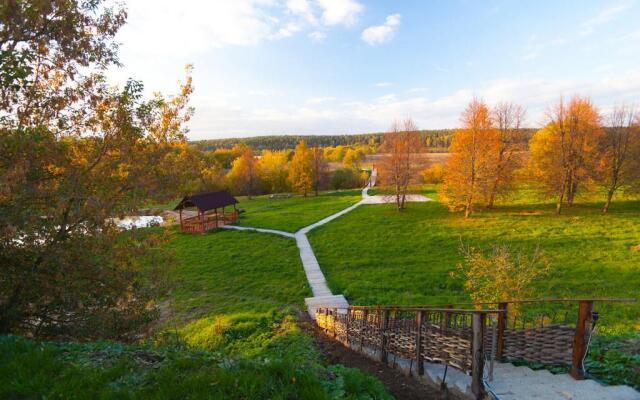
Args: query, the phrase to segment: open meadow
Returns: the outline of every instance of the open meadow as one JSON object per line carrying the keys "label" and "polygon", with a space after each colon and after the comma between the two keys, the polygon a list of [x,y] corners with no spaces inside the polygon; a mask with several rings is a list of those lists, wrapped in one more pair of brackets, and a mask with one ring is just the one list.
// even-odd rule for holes
{"label": "open meadow", "polygon": [[[539,297],[582,298],[637,297],[640,286],[640,252],[635,248],[640,242],[640,202],[636,199],[621,199],[615,202],[608,216],[601,213],[602,203],[585,200],[566,210],[563,215],[555,216],[552,203],[537,200],[533,189],[523,189],[513,200],[490,211],[480,211],[466,221],[460,213],[452,213],[440,202],[412,203],[403,212],[397,212],[393,205],[374,205],[361,207],[339,219],[312,232],[309,236],[332,291],[345,294],[353,304],[443,304],[469,301],[462,282],[451,277],[450,273],[463,259],[458,247],[463,244],[485,249],[495,244],[508,244],[529,253],[540,247],[552,266],[549,278],[537,283],[536,291]],[[607,311],[601,313],[601,325],[614,333],[640,328],[640,302],[600,306]],[[422,193],[437,200],[435,188],[429,185]]]}

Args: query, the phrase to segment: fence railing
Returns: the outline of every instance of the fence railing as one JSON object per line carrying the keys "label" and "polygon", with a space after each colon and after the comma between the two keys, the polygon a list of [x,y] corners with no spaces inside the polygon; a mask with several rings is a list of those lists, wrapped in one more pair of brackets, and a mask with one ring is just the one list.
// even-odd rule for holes
{"label": "fence railing", "polygon": [[387,363],[391,354],[394,366],[397,358],[409,360],[409,368],[419,375],[424,375],[424,361],[441,363],[451,366],[471,375],[471,390],[476,398],[482,398],[485,394],[483,376],[485,359],[504,361],[520,360],[545,364],[565,364],[571,366],[570,374],[577,379],[583,378],[582,362],[587,350],[587,343],[598,315],[594,310],[594,302],[611,302],[634,301],[636,299],[535,299],[488,303],[471,303],[428,306],[351,306],[347,308],[317,308],[316,313],[316,323],[325,333],[353,349]]}

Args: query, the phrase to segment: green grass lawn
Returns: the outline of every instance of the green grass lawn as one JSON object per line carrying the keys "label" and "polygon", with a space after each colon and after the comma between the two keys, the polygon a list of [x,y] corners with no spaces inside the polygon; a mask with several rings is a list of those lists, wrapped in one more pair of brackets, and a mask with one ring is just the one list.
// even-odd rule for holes
{"label": "green grass lawn", "polygon": [[276,229],[290,232],[294,232],[325,217],[341,210],[361,200],[361,189],[329,192],[323,192],[317,197],[310,195],[306,197],[295,195],[289,198],[270,199],[269,196],[258,196],[249,200],[245,197],[240,197],[238,207],[247,211],[241,215],[238,223],[241,225],[255,227]]}
{"label": "green grass lawn", "polygon": [[178,263],[170,269],[172,290],[162,301],[162,315],[154,332],[142,342],[128,345],[115,342],[63,343],[44,342],[11,336],[0,336],[0,398],[141,399],[155,398],[162,399],[190,398],[197,399],[390,399],[381,382],[359,370],[328,364],[315,348],[311,338],[299,328],[294,308],[302,308],[304,298],[310,294],[294,240],[266,234],[223,230],[200,235],[181,234],[172,226],[166,247],[173,251],[172,262]]}
{"label": "green grass lawn", "polygon": [[[508,244],[529,252],[539,245],[553,265],[551,276],[538,284],[538,294],[543,297],[638,297],[640,285],[640,252],[630,249],[640,243],[640,201],[627,199],[615,201],[609,215],[600,214],[601,203],[580,203],[560,216],[553,215],[553,204],[532,200],[532,190],[527,188],[511,203],[491,211],[479,212],[467,221],[458,213],[451,213],[441,203],[410,203],[404,212],[398,213],[392,205],[366,205],[310,233],[310,241],[331,288],[335,293],[344,293],[354,304],[435,304],[470,300],[460,281],[455,280],[448,275],[462,259],[459,250],[460,243],[485,248],[498,243]],[[601,326],[613,333],[640,329],[640,302],[629,304],[601,305]],[[424,192],[428,197],[437,198],[434,188],[430,187]]]}

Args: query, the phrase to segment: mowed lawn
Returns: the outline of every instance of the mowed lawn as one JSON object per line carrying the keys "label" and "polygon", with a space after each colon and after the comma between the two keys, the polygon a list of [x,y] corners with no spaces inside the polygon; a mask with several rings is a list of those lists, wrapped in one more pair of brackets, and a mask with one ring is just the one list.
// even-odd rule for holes
{"label": "mowed lawn", "polygon": [[294,232],[323,218],[341,210],[361,200],[361,190],[345,190],[329,192],[322,192],[317,197],[310,193],[307,197],[296,195],[285,198],[271,198],[267,195],[254,197],[250,200],[245,197],[239,197],[240,204],[237,206],[245,210],[238,220],[239,225],[254,227],[277,229],[290,232]]}
{"label": "mowed lawn", "polygon": [[174,288],[169,297],[175,312],[189,318],[203,314],[229,313],[247,311],[261,312],[294,305],[302,307],[305,298],[311,294],[302,266],[295,241],[291,239],[275,235],[246,231],[219,230],[201,234],[181,234],[178,227],[173,226],[167,246],[172,249],[177,265],[172,269]]}
{"label": "mowed lawn", "polygon": [[[459,250],[460,243],[488,249],[492,244],[505,243],[530,253],[539,245],[551,263],[551,276],[537,285],[539,297],[640,297],[640,252],[631,248],[640,244],[640,200],[619,200],[613,204],[609,215],[601,215],[601,203],[580,203],[560,216],[553,215],[553,204],[535,201],[531,191],[523,191],[509,204],[488,212],[479,212],[467,221],[458,213],[451,213],[442,203],[410,203],[404,212],[398,213],[392,205],[366,205],[308,234],[314,250],[331,288],[336,293],[344,293],[353,304],[436,304],[470,300],[461,283],[448,275],[462,259]],[[640,328],[640,303],[601,306],[601,325],[612,331],[621,331]],[[429,188],[424,194],[437,199],[434,188]]]}

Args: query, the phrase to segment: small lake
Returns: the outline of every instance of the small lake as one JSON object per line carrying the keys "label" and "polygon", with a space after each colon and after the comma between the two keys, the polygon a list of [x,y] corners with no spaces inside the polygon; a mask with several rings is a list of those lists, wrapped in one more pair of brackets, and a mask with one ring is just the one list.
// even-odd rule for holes
{"label": "small lake", "polygon": [[159,216],[132,216],[119,219],[111,219],[119,228],[127,230],[134,228],[143,228],[153,226],[161,225],[164,221],[163,217]]}

